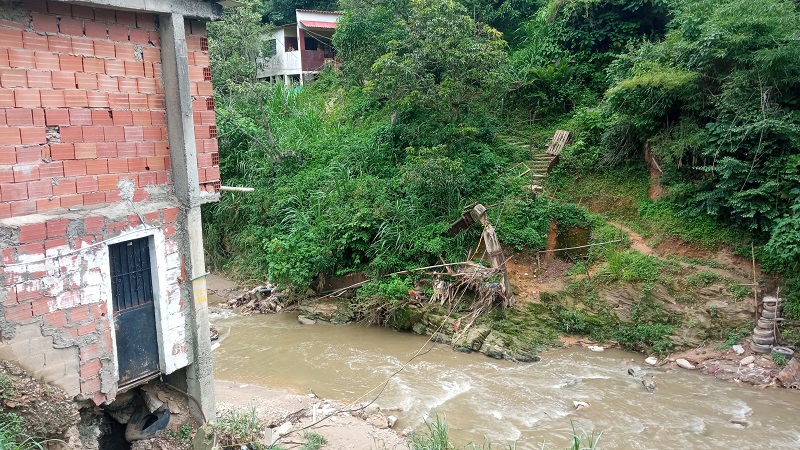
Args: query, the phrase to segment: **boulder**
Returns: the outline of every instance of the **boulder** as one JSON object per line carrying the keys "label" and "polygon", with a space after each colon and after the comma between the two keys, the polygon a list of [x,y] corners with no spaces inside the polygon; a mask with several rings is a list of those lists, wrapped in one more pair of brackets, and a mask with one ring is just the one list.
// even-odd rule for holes
{"label": "boulder", "polygon": [[682,358],[680,358],[676,360],[677,365],[682,368],[688,370],[692,370],[696,369],[696,366],[691,363],[687,360]]}
{"label": "boulder", "polygon": [[649,365],[653,366],[657,365],[659,359],[654,356],[652,356],[645,359],[645,363]]}
{"label": "boulder", "polygon": [[653,393],[656,387],[656,384],[654,378],[650,377],[651,378],[645,378],[641,381],[645,389],[648,393]]}
{"label": "boulder", "polygon": [[315,320],[299,314],[298,318],[298,322],[304,325],[313,325],[317,322]]}
{"label": "boulder", "polygon": [[393,428],[396,423],[398,419],[396,416],[391,415],[387,417],[387,423],[389,428]]}
{"label": "boulder", "polygon": [[800,361],[796,358],[792,358],[789,362],[780,372],[777,376],[777,380],[785,387],[795,387],[800,386]]}
{"label": "boulder", "polygon": [[754,362],[755,360],[755,356],[753,355],[751,355],[744,358],[740,361],[740,365],[745,366],[750,364]]}

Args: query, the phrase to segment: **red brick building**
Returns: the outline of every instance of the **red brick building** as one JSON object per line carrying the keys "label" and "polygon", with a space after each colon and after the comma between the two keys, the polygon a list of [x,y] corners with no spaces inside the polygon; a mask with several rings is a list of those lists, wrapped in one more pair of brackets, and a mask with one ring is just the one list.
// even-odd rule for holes
{"label": "red brick building", "polygon": [[163,375],[201,401],[192,413],[213,418],[213,395],[199,206],[217,200],[220,182],[214,106],[205,22],[221,18],[221,7],[213,2],[197,0],[91,0],[83,2],[28,0],[0,4],[0,248],[4,273],[0,280],[0,358],[15,362],[34,376],[61,387],[76,398],[100,405],[113,402],[117,392]]}

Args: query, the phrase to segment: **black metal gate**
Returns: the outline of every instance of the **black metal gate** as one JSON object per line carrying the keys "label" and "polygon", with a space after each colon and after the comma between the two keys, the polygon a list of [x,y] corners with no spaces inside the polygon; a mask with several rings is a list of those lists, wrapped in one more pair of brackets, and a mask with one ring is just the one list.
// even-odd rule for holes
{"label": "black metal gate", "polygon": [[109,253],[113,308],[116,336],[120,385],[124,385],[159,371],[159,359],[156,326],[154,296],[151,268],[149,236],[109,246]]}

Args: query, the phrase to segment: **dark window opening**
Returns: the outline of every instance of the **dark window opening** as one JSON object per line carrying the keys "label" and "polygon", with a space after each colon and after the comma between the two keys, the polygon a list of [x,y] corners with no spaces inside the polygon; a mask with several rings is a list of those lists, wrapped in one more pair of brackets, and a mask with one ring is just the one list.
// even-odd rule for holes
{"label": "dark window opening", "polygon": [[298,49],[298,41],[297,37],[285,37],[285,51],[287,52],[294,51]]}
{"label": "dark window opening", "polygon": [[304,39],[305,49],[308,50],[318,50],[318,42],[319,41],[314,38],[307,37]]}

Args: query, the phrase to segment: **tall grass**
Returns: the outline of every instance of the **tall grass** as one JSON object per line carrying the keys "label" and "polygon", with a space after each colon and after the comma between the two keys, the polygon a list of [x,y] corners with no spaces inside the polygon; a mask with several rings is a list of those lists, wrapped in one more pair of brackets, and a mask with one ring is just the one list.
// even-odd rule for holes
{"label": "tall grass", "polygon": [[13,413],[0,413],[0,450],[43,450],[46,444],[53,442],[59,442],[61,441],[50,439],[38,439],[34,437],[26,435],[23,431],[24,421],[22,417],[17,414]]}

